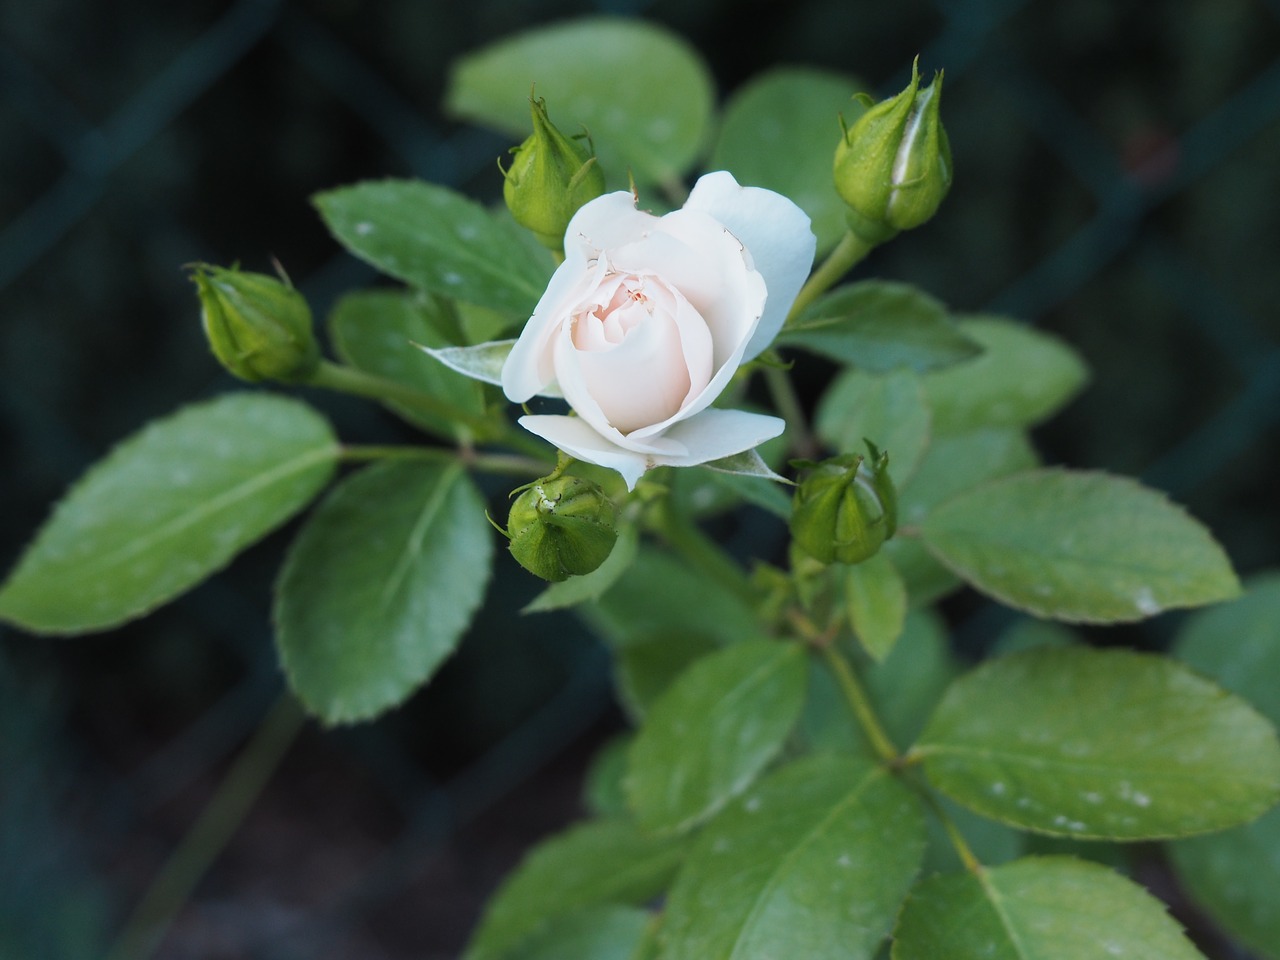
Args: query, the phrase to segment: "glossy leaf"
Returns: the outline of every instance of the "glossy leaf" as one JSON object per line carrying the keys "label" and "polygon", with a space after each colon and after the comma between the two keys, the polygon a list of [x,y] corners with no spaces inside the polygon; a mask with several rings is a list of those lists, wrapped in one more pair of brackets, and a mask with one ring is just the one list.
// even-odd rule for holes
{"label": "glossy leaf", "polygon": [[763,960],[767,958],[804,958],[808,960],[869,960],[888,931],[921,862],[925,840],[924,818],[914,794],[880,767],[848,757],[811,757],[780,769],[749,791],[702,831],[668,896],[664,932],[667,960]]}
{"label": "glossy leaf", "polygon": [[870,279],[838,288],[809,307],[798,322],[785,328],[777,341],[779,346],[796,346],[871,373],[883,373],[902,368],[923,372],[949,366],[979,356],[983,348],[952,321],[943,303],[908,284]]}
{"label": "glossy leaf", "polygon": [[904,484],[918,465],[929,442],[930,430],[930,414],[920,378],[905,369],[877,376],[851,369],[834,382],[819,405],[816,417],[816,428],[819,436],[839,453],[866,453],[865,441],[869,440],[889,456],[889,472],[896,485]]}
{"label": "glossy leaf", "polygon": [[636,558],[638,547],[638,534],[634,525],[625,525],[619,532],[613,548],[603,563],[594,571],[559,582],[551,584],[522,609],[522,613],[535,613],[567,608],[597,599],[624,575]]}
{"label": "glossy leaf", "polygon": [[1137,885],[1102,866],[1065,857],[1025,858],[975,874],[967,873],[934,876],[918,886],[907,901],[894,933],[893,960],[1078,960],[1203,960],[1159,901]]}
{"label": "glossy leaf", "polygon": [[683,843],[642,833],[631,820],[609,819],[581,824],[537,846],[495,894],[465,954],[465,960],[499,960],[518,947],[554,932],[565,919],[588,907],[604,904],[642,904],[666,888],[683,855]]}
{"label": "glossy leaf", "polygon": [[291,686],[311,712],[329,724],[367,719],[400,703],[431,677],[458,644],[482,598],[489,577],[493,534],[484,516],[484,502],[460,468],[413,462],[390,462],[369,467],[346,479],[321,505],[292,546],[279,579],[274,612],[280,658]]}
{"label": "glossy leaf", "polygon": [[1027,426],[1043,421],[1067,403],[1081,389],[1088,377],[1087,367],[1077,353],[1059,339],[1018,322],[1000,317],[974,316],[959,319],[958,330],[980,346],[983,352],[973,359],[930,374],[924,381],[937,432],[941,434],[995,426]]}
{"label": "glossy leaf", "polygon": [[499,40],[462,58],[452,68],[444,105],[455,116],[487,125],[510,135],[517,144],[530,134],[529,91],[545,99],[552,120],[567,136],[588,130],[611,189],[626,189],[629,168],[638,181],[652,183],[676,179],[689,168],[702,151],[712,119],[714,90],[709,71],[696,51],[681,38],[653,24],[633,19],[596,17],[541,27]]}
{"label": "glossy leaf", "polygon": [[877,553],[867,560],[847,568],[843,577],[847,615],[853,632],[865,650],[877,661],[882,661],[889,654],[902,632],[907,611],[907,596],[905,584],[892,562],[882,553]]}
{"label": "glossy leaf", "polygon": [[802,646],[762,640],[739,643],[700,659],[684,672],[653,706],[633,743],[625,786],[632,808],[643,826],[656,831],[680,831],[706,819],[747,788],[779,751],[799,716],[804,701],[806,665]]}
{"label": "glossy leaf", "polygon": [[37,633],[72,634],[106,629],[144,614],[179,595],[226,565],[234,555],[300,511],[331,478],[340,449],[326,420],[303,403],[268,394],[236,393],[187,407],[150,424],[121,443],[68,491],[0,589],[0,619]]}
{"label": "glossy leaf", "polygon": [[618,651],[615,660],[616,683],[621,702],[633,717],[643,718],[652,706],[681,674],[696,661],[718,649],[717,641],[704,635],[677,629],[669,629],[628,645]]}
{"label": "glossy leaf", "polygon": [[991,481],[955,497],[931,512],[919,527],[924,543],[937,558],[975,587],[1009,605],[1042,616],[1069,621],[1101,623],[1138,620],[1171,608],[1193,606],[1231,598],[1240,590],[1227,557],[1205,528],[1162,495],[1129,479],[1098,473],[1052,469],[1026,472]]}
{"label": "glossy leaf", "polygon": [[708,637],[723,645],[762,635],[753,610],[742,598],[715,583],[697,575],[681,561],[668,553],[652,547],[642,546],[630,570],[595,603],[578,607],[578,612],[614,647],[621,648],[637,642],[646,642],[659,633],[671,631]]}
{"label": "glossy leaf", "polygon": [[[347,363],[361,370],[413,388],[430,397],[478,416],[484,412],[484,398],[480,384],[423,356],[416,344],[439,348],[447,343],[441,329],[445,324],[442,307],[425,296],[384,289],[352,293],[338,302],[329,318],[331,336],[336,352]],[[450,438],[458,436],[459,424],[393,400],[386,405],[408,421],[439,436]]]}
{"label": "glossy leaf", "polygon": [[[932,509],[949,498],[986,480],[1035,467],[1039,461],[1024,433],[1017,428],[988,428],[962,433],[932,437],[923,458],[907,484],[899,492],[899,525],[907,528],[918,527]],[[933,557],[918,539],[898,535],[885,544],[883,551],[892,559],[908,586],[911,602],[917,606],[930,602],[960,585],[960,579]]]}
{"label": "glossy leaf", "polygon": [[832,156],[840,136],[839,115],[851,124],[866,109],[851,96],[865,87],[851,76],[807,67],[780,67],[758,74],[729,99],[711,155],[710,169],[729,169],[742,184],[768,188],[789,197],[810,216],[817,239],[819,254],[834,247],[847,230],[844,203],[835,191],[832,175]]}
{"label": "glossy leaf", "polygon": [[953,683],[912,751],[937,789],[977,812],[1003,822],[1054,835],[1123,840],[1176,837],[1226,828],[1255,818],[1280,799],[1280,749],[1274,729],[1249,705],[1169,658],[1123,650],[1043,647],[992,660]]}
{"label": "glossy leaf", "polygon": [[386,274],[442,297],[462,300],[509,313],[529,315],[545,288],[553,267],[549,253],[529,244],[527,234],[506,217],[496,216],[477,203],[442,186],[414,180],[386,180],[365,182],[319,194],[312,198],[331,232],[350,252]]}

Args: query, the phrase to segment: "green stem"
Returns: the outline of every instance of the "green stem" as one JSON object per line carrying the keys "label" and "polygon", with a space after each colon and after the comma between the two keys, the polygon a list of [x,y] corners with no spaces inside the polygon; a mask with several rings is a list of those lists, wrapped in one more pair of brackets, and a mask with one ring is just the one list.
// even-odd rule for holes
{"label": "green stem", "polygon": [[811,430],[806,415],[787,370],[767,365],[764,369],[764,378],[776,408],[786,422],[791,451],[802,458],[818,459],[822,448]]}
{"label": "green stem", "polygon": [[868,255],[875,245],[848,231],[828,256],[810,276],[795,299],[784,323],[784,328],[793,324],[809,305],[838,281],[856,264]]}
{"label": "green stem", "polygon": [[906,776],[902,777],[921,797],[941,824],[965,869],[979,875],[983,870],[981,862],[973,852],[954,820],[941,804],[932,790],[925,784],[917,782],[913,777]]}
{"label": "green stem", "polygon": [[306,384],[381,401],[394,401],[418,411],[465,425],[481,436],[492,436],[496,424],[490,419],[462,409],[405,385],[355,368],[323,360]]}
{"label": "green stem", "polygon": [[277,701],[241,753],[194,824],[156,876],[124,927],[107,956],[107,960],[144,960],[154,952],[170,924],[197,885],[232,838],[303,725],[305,715],[291,695],[286,693]]}
{"label": "green stem", "polygon": [[497,454],[488,454],[465,449],[459,450],[435,447],[384,445],[347,445],[342,448],[341,459],[350,462],[357,462],[377,460],[418,460],[460,464],[480,471],[498,474],[542,476],[551,468],[549,462],[519,455]]}
{"label": "green stem", "polygon": [[658,515],[661,534],[674,549],[694,567],[752,605],[756,602],[755,593],[744,571],[717,544],[704,534],[692,519],[682,514],[674,504],[672,494],[667,494],[659,508]]}
{"label": "green stem", "polygon": [[832,642],[820,646],[822,654],[833,672],[842,691],[872,748],[880,759],[892,766],[898,766],[901,757],[880,721],[866,692],[849,662]]}

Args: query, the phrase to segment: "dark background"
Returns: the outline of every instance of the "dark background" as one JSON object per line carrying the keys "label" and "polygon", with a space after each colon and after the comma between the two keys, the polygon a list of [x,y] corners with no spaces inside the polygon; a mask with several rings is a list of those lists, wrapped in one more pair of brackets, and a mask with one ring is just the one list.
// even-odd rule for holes
{"label": "dark background", "polygon": [[[1065,336],[1094,368],[1091,388],[1037,437],[1048,461],[1129,473],[1165,490],[1213,527],[1245,574],[1276,563],[1280,533],[1276,422],[1280,407],[1280,271],[1280,0],[1015,0],[551,2],[429,0],[112,4],[44,0],[0,8],[0,567],[7,569],[63,488],[122,436],[180,404],[237,386],[207,355],[183,264],[200,259],[265,271],[277,256],[320,314],[339,292],[376,279],[330,241],[307,199],[314,191],[368,177],[412,174],[496,199],[502,138],[450,122],[437,109],[450,60],[500,34],[576,13],[605,12],[649,17],[686,35],[709,59],[723,95],[769,65],[806,62],[854,73],[883,94],[901,88],[917,52],[925,71],[946,68],[945,116],[957,165],[956,186],[935,221],[875,254],[864,272],[915,282],[962,311],[1005,311]],[[580,813],[579,779],[589,752],[617,727],[603,654],[567,620],[506,617],[535,587],[504,564],[489,596],[499,596],[445,672],[406,708],[361,729],[304,732],[245,825],[181,915],[158,955],[169,958],[422,960],[456,955],[485,897],[526,845]],[[97,958],[281,688],[268,625],[270,588],[284,540],[275,536],[180,602],[121,632],[75,640],[40,640],[0,626],[0,947],[21,958]],[[396,438],[399,427],[370,406],[315,396],[347,437]],[[1159,645],[1177,618],[1162,618],[1123,639]],[[1206,938],[1214,957],[1241,956]]]}

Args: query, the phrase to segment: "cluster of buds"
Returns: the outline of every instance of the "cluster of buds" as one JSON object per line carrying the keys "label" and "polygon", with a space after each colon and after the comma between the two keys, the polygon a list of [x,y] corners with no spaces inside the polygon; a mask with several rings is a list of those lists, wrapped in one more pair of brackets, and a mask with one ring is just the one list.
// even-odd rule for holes
{"label": "cluster of buds", "polygon": [[311,310],[302,295],[288,283],[271,276],[197,263],[192,269],[201,306],[203,327],[212,352],[226,369],[240,379],[251,382],[270,380],[288,383],[306,382],[320,363],[320,351],[314,335]]}
{"label": "cluster of buds", "polygon": [[566,228],[574,213],[585,203],[603,194],[605,188],[604,175],[589,146],[582,143],[582,138],[568,138],[551,124],[544,100],[530,98],[533,132],[521,145],[512,149],[513,159],[509,168],[504,171],[504,199],[516,222],[530,230],[543,245],[555,251],[562,249]]}
{"label": "cluster of buds", "polygon": [[856,564],[874,555],[896,530],[897,520],[896,492],[887,470],[889,456],[868,443],[869,457],[853,454],[843,455],[818,463],[808,463],[809,471],[797,487],[790,524],[794,543],[808,555],[823,563]]}
{"label": "cluster of buds", "polygon": [[921,225],[932,217],[949,190],[952,180],[952,160],[948,139],[940,120],[942,73],[937,74],[933,82],[921,90],[917,68],[913,63],[911,83],[900,94],[876,104],[864,94],[858,97],[868,108],[850,127],[841,122],[843,134],[834,156],[834,177],[837,191],[848,206],[848,221],[854,233],[870,244],[883,242],[898,232]]}

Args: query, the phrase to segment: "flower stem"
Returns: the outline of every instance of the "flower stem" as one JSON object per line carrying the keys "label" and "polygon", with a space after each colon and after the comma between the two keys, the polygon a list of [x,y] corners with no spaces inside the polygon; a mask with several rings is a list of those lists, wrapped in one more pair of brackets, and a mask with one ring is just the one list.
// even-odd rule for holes
{"label": "flower stem", "polygon": [[161,869],[128,920],[107,956],[107,960],[144,960],[154,952],[168,927],[196,886],[232,838],[303,725],[305,715],[291,695],[286,693],[277,701],[243,750],[190,830]]}
{"label": "flower stem", "polygon": [[764,378],[777,410],[786,422],[791,451],[802,458],[815,459],[820,455],[821,446],[810,428],[806,414],[787,370],[768,365],[764,370]]}
{"label": "flower stem", "polygon": [[424,413],[434,415],[466,426],[482,436],[491,436],[495,430],[495,423],[490,419],[462,409],[403,384],[348,366],[323,360],[306,384],[381,401],[394,401]]}
{"label": "flower stem", "polygon": [[657,513],[661,534],[674,549],[696,569],[717,582],[754,606],[756,596],[743,570],[713,541],[705,535],[692,519],[682,514],[673,502],[673,496],[669,493],[664,497]]}
{"label": "flower stem", "polygon": [[826,643],[820,647],[821,652],[835,676],[842,691],[872,748],[880,759],[890,766],[897,766],[901,759],[898,750],[892,742],[880,721],[865,690],[849,662],[833,643]]}
{"label": "flower stem", "polygon": [[809,305],[838,281],[856,264],[868,255],[875,245],[861,238],[852,231],[848,231],[828,256],[810,276],[799,292],[786,318],[784,328],[793,324]]}
{"label": "flower stem", "polygon": [[550,467],[549,462],[529,457],[505,454],[489,454],[467,449],[456,450],[447,448],[400,445],[345,445],[340,452],[341,459],[350,462],[357,462],[377,460],[417,460],[456,463],[484,472],[499,474],[542,476]]}

